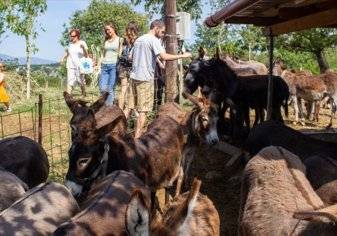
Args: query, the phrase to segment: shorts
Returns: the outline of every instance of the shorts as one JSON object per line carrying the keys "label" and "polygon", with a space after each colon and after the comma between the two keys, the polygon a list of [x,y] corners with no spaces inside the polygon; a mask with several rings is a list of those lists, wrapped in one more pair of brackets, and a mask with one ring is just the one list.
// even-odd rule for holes
{"label": "shorts", "polygon": [[77,83],[81,85],[85,85],[85,81],[84,74],[81,74],[79,68],[67,68],[67,85],[69,86],[73,86]]}
{"label": "shorts", "polygon": [[127,108],[131,109],[135,109],[139,112],[148,112],[153,110],[154,94],[154,81],[140,81],[131,79],[130,81],[130,85],[128,91],[128,100],[126,106]]}

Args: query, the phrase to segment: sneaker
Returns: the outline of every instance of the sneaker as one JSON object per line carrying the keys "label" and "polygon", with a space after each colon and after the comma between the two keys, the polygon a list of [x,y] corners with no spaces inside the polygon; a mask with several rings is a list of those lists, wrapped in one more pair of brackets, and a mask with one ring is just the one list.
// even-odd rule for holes
{"label": "sneaker", "polygon": [[12,110],[10,106],[6,111],[7,112],[12,112]]}

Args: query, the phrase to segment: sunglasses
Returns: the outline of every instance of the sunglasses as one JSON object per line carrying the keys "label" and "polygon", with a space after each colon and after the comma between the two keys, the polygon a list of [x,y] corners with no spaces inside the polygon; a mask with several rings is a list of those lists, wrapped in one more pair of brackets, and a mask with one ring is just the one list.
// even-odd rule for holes
{"label": "sunglasses", "polygon": [[77,35],[70,35],[71,38],[77,37]]}

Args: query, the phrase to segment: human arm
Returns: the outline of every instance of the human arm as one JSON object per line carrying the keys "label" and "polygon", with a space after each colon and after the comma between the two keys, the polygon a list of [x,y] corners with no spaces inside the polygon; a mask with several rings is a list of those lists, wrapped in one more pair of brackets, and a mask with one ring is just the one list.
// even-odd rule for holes
{"label": "human arm", "polygon": [[60,61],[60,64],[63,64],[66,59],[67,58],[69,54],[68,50],[66,50],[63,56]]}
{"label": "human arm", "polygon": [[0,82],[1,84],[4,80],[4,73],[0,72]]}
{"label": "human arm", "polygon": [[182,54],[175,55],[173,54],[169,54],[165,52],[163,52],[159,54],[160,58],[161,59],[165,61],[169,61],[176,60],[182,58],[191,58],[192,56],[193,55],[189,52],[186,52]]}
{"label": "human arm", "polygon": [[88,48],[85,42],[83,41],[80,45],[81,49],[82,47],[84,57],[88,57]]}
{"label": "human arm", "polygon": [[165,60],[163,63],[159,58],[158,56],[156,60],[158,64],[161,69],[165,69]]}

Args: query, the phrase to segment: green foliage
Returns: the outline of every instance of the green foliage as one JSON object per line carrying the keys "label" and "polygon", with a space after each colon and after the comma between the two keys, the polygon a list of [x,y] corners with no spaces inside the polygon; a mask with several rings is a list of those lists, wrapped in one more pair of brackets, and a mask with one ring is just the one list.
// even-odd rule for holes
{"label": "green foliage", "polygon": [[64,46],[68,44],[69,38],[68,33],[70,28],[76,28],[80,29],[81,33],[81,38],[85,40],[89,47],[92,45],[101,46],[104,40],[104,33],[103,28],[105,23],[112,22],[116,25],[119,35],[124,36],[124,30],[129,21],[135,21],[137,22],[141,32],[145,32],[147,29],[146,23],[147,19],[146,16],[137,13],[133,11],[129,5],[118,3],[114,1],[104,0],[93,0],[87,9],[82,11],[78,11],[71,17],[69,25],[63,27],[65,28],[62,36],[61,43]]}
{"label": "green foliage", "polygon": [[[324,52],[330,68],[337,68],[337,55],[335,47],[337,39],[336,30],[330,29],[313,29],[311,30],[282,35],[275,38],[275,47],[274,56],[283,60],[288,68],[297,70],[304,69],[309,70],[316,74],[320,73],[320,69],[314,52],[320,51]],[[236,26],[222,25],[212,28],[208,28],[199,24],[196,33],[196,40],[193,46],[195,52],[200,45],[206,48],[211,56],[214,51],[214,47],[219,46],[223,53],[227,53],[233,56],[248,60],[249,58],[255,60],[268,64],[268,40],[264,35],[261,28],[250,26]],[[249,54],[249,47],[250,49],[250,57]]]}
{"label": "green foliage", "polygon": [[286,37],[282,35],[281,39],[284,39],[280,45],[282,47],[289,49],[303,52],[307,52],[311,53],[320,52],[327,48],[329,48],[337,45],[337,33],[336,29],[320,28],[315,29],[311,29],[289,34]]}
{"label": "green foliage", "polygon": [[44,0],[8,0],[5,5],[6,5],[7,12],[6,16],[6,20],[11,31],[19,35],[27,37],[28,36],[33,36],[34,39],[37,35],[37,33],[34,27],[36,22],[36,18],[43,13],[44,13],[47,8],[46,1]]}
{"label": "green foliage", "polygon": [[[177,0],[177,11],[183,11],[187,12],[191,14],[192,19],[198,19],[201,17],[202,9],[202,1],[200,0]],[[132,4],[138,5],[142,3],[143,1],[146,11],[148,11],[151,16],[155,13],[162,13],[163,16],[164,14],[164,0],[131,0]]]}
{"label": "green foliage", "polygon": [[[5,9],[5,4],[4,0],[0,0],[0,41],[1,39],[1,37],[5,31],[5,26],[6,28],[5,21],[5,11],[6,7]],[[0,42],[1,44],[1,41]]]}

